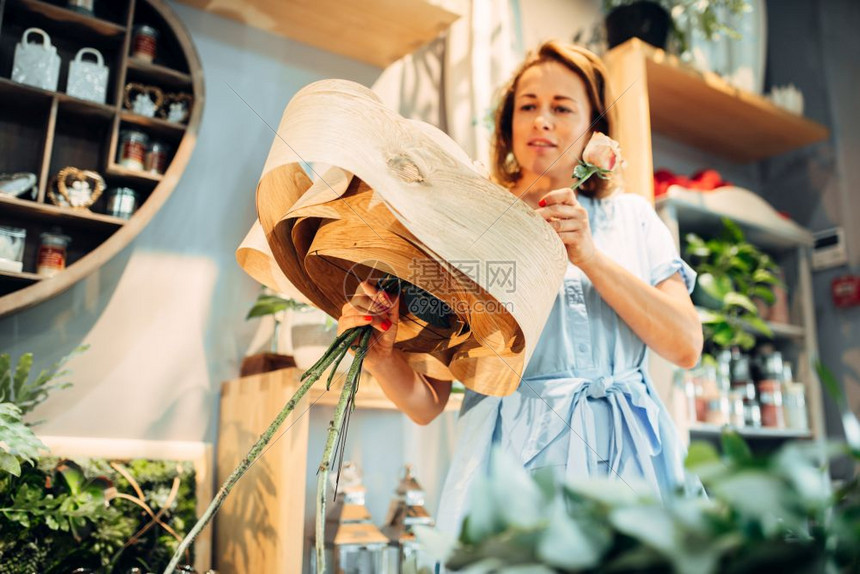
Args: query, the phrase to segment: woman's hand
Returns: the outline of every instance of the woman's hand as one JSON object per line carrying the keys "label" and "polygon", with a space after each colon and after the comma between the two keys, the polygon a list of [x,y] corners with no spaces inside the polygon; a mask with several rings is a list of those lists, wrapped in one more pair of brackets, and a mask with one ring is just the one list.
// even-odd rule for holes
{"label": "woman's hand", "polygon": [[353,296],[342,308],[342,313],[338,321],[337,335],[351,328],[370,325],[374,328],[365,358],[365,364],[369,367],[390,357],[394,347],[399,319],[398,297],[391,298],[384,290],[378,289],[367,280],[359,284],[358,290]]}
{"label": "woman's hand", "polygon": [[551,191],[540,200],[537,212],[555,229],[566,248],[569,261],[580,268],[586,267],[597,255],[590,229],[588,214],[584,207],[577,201],[575,193],[572,189],[567,187]]}

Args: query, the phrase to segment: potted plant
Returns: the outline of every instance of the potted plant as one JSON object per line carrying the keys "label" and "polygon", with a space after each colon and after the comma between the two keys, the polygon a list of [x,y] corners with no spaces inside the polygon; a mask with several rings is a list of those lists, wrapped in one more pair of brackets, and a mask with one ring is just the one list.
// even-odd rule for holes
{"label": "potted plant", "polygon": [[779,268],[772,258],[747,241],[741,229],[731,220],[723,218],[724,228],[718,237],[706,240],[693,233],[687,234],[685,254],[698,274],[693,300],[700,309],[706,339],[714,348],[723,349],[738,346],[747,350],[755,345],[755,332],[772,338],[772,332],[761,316],[760,309],[762,305],[772,305],[775,300],[774,287],[780,284]]}
{"label": "potted plant", "polygon": [[282,326],[290,309],[305,307],[307,305],[290,298],[286,298],[271,292],[264,288],[261,292],[246,316],[246,320],[271,316],[274,322],[274,327],[270,339],[269,350],[245,357],[240,368],[240,376],[249,376],[289,367],[296,366],[294,358],[288,354],[280,354],[279,347]]}
{"label": "potted plant", "polygon": [[699,29],[706,38],[713,39],[723,34],[735,38],[739,37],[738,33],[726,23],[720,16],[730,14],[739,14],[749,10],[748,0],[603,0],[608,45],[610,49],[632,38],[637,37],[663,50],[670,35],[675,43],[675,51],[680,54],[686,53],[689,46],[688,29]]}
{"label": "potted plant", "polygon": [[273,316],[274,324],[269,351],[256,354],[245,358],[242,363],[241,376],[246,376],[294,366],[304,370],[312,366],[335,337],[336,322],[321,310],[292,298],[287,298],[263,289],[245,319]]}

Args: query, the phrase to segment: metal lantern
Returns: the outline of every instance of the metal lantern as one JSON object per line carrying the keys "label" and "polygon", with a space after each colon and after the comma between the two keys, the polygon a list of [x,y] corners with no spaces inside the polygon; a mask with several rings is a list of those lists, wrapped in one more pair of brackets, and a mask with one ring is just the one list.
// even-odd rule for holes
{"label": "metal lantern", "polygon": [[[362,484],[359,470],[354,463],[348,462],[342,466],[338,488],[335,500],[326,516],[325,536],[326,574],[397,574],[389,568],[387,559],[389,540],[372,522],[370,515],[365,505],[366,489]],[[316,564],[315,555],[312,551],[312,571],[319,574]]]}
{"label": "metal lantern", "polygon": [[434,526],[434,521],[425,507],[425,492],[414,477],[411,465],[405,465],[404,475],[391,502],[385,524],[382,530],[388,537],[391,544],[399,549],[399,572],[404,573],[418,572],[424,558],[412,528],[417,525]]}

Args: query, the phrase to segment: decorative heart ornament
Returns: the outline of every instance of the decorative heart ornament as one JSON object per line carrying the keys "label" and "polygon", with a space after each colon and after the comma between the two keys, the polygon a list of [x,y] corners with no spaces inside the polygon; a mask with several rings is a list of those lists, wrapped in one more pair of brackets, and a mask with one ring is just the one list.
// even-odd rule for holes
{"label": "decorative heart ornament", "polygon": [[164,96],[162,90],[154,86],[150,86],[132,82],[126,85],[124,91],[124,104],[126,108],[137,114],[149,117],[155,117],[157,111],[162,105],[164,101]]}
{"label": "decorative heart ornament", "polygon": [[87,209],[97,201],[106,186],[103,178],[99,173],[89,170],[83,170],[73,167],[65,167],[56,175],[56,187],[59,195],[51,190],[48,195],[53,203],[60,206],[67,206],[77,209]]}
{"label": "decorative heart ornament", "polygon": [[188,119],[193,101],[193,97],[187,93],[166,93],[164,97],[163,103],[158,112],[159,117],[175,123],[184,123]]}

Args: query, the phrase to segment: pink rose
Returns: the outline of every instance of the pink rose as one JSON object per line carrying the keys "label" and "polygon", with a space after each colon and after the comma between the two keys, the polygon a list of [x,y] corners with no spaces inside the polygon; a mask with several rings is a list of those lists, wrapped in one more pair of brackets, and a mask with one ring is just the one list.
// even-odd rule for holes
{"label": "pink rose", "polygon": [[583,155],[583,161],[607,171],[613,171],[620,159],[620,147],[618,143],[601,132],[595,132],[585,148]]}

